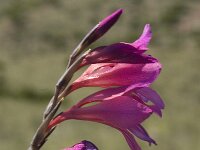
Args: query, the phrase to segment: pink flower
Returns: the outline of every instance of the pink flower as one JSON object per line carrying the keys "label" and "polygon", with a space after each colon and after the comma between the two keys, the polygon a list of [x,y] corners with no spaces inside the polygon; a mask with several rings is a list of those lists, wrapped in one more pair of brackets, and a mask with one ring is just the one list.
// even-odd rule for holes
{"label": "pink flower", "polygon": [[[74,81],[70,87],[70,92],[79,88],[84,87],[96,87],[94,86],[103,87],[119,86],[130,85],[136,85],[140,84],[141,86],[145,86],[149,85],[156,79],[159,74],[161,69],[161,65],[156,58],[151,57],[151,56],[143,53],[148,49],[147,47],[151,39],[152,34],[150,24],[146,24],[143,32],[139,39],[132,43],[124,43],[126,42],[117,43],[107,46],[102,46],[95,49],[86,56],[79,67],[91,64],[88,68],[78,79]],[[62,94],[65,95],[67,94]]]}
{"label": "pink flower", "polygon": [[[156,144],[154,140],[152,139],[141,125],[141,123],[151,115],[154,111],[153,107],[160,109],[158,105],[147,105],[141,98],[136,95],[130,94],[131,89],[126,88],[122,89],[118,89],[112,88],[114,89],[104,90],[96,93],[80,101],[70,109],[60,114],[54,119],[50,122],[49,129],[56,125],[65,120],[73,119],[80,120],[84,120],[96,122],[108,125],[119,130],[123,134],[129,145],[132,150],[140,150],[140,148],[134,139],[134,135],[139,138],[150,143]],[[147,99],[150,94],[146,94],[148,95],[143,94]],[[95,104],[91,106],[87,106],[87,104]],[[116,94],[118,96],[112,96]]]}
{"label": "pink flower", "polygon": [[76,144],[70,148],[66,148],[63,150],[98,150],[98,148],[92,143],[88,141],[85,140],[81,142],[77,144]]}
{"label": "pink flower", "polygon": [[161,65],[158,61],[154,63],[138,64],[117,63],[107,63],[93,64],[76,80],[72,83],[71,87],[71,91],[83,87],[90,87],[88,86],[95,87],[97,86],[102,87],[120,86],[129,85],[135,85],[139,84],[142,86],[150,85],[157,77],[159,74],[161,69]]}
{"label": "pink flower", "polygon": [[164,103],[163,101],[157,92],[146,86],[147,87],[144,87],[138,84],[139,85],[120,86],[122,87],[109,88],[99,91],[81,100],[75,105],[79,107],[81,107],[84,103],[84,105],[90,103],[98,101],[103,101],[110,100],[117,97],[124,96],[132,97],[134,99],[138,100],[139,102],[146,103],[150,102],[154,105],[148,105],[154,112],[160,116],[162,116],[161,110],[164,109]]}

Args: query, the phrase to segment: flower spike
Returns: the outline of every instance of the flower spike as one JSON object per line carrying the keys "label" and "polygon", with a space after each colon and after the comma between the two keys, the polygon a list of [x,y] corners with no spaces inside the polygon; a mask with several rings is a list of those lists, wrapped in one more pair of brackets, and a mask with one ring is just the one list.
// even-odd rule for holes
{"label": "flower spike", "polygon": [[[101,46],[94,49],[90,49],[80,56],[84,49],[104,35],[117,21],[123,12],[123,10],[119,9],[98,23],[83,39],[75,49],[70,56],[66,70],[56,84],[55,93],[45,111],[43,120],[35,134],[31,144],[30,149],[40,149],[54,130],[58,124],[66,120],[79,120],[90,121],[100,123],[114,128],[121,132],[126,140],[131,150],[142,150],[134,138],[136,137],[151,144],[157,145],[156,141],[151,137],[142,125],[142,123],[154,113],[162,117],[162,110],[165,106],[164,103],[158,93],[150,88],[150,86],[157,78],[160,73],[162,67],[160,63],[156,58],[144,53],[148,49],[148,45],[152,37],[151,28],[149,24],[145,25],[143,32],[139,38],[135,42],[131,43],[122,42],[116,43],[106,46]],[[54,117],[64,98],[73,91],[83,87],[99,87],[108,88],[97,92],[81,100],[65,111],[60,113],[55,117]],[[98,150],[98,148],[92,143],[88,141],[83,141],[69,148],[65,148],[64,150]],[[86,65],[90,65],[81,76],[69,85],[68,85],[74,74],[78,69]]]}

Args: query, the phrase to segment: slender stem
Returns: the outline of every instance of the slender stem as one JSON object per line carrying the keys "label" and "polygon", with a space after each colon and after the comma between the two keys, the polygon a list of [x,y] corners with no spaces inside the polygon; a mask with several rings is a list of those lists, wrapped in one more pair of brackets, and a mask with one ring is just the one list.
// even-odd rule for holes
{"label": "slender stem", "polygon": [[42,145],[43,144],[44,144],[46,139],[44,138],[47,137],[48,134],[49,136],[50,131],[52,134],[52,132],[50,129],[48,132],[47,128],[49,123],[52,119],[55,114],[60,106],[62,102],[63,101],[59,101],[52,111],[49,114],[45,119],[46,120],[43,120],[41,124],[37,130],[35,134],[31,143],[31,145],[28,150],[39,150]]}
{"label": "slender stem", "polygon": [[74,62],[64,73],[57,82],[54,95],[50,101],[44,113],[44,117],[42,122],[36,132],[31,143],[31,145],[28,150],[39,150],[46,141],[47,137],[54,131],[52,130],[48,131],[47,128],[49,123],[53,118],[58,109],[59,108],[62,101],[62,97],[59,97],[59,95],[67,86],[73,75],[79,67],[79,65],[83,59],[90,51],[89,49],[87,52],[86,52],[75,61]]}
{"label": "slender stem", "polygon": [[31,144],[28,150],[39,150],[46,141],[48,136],[55,130],[53,129],[49,131],[47,129],[49,123],[53,118],[60,106],[62,97],[60,96],[59,96],[66,88],[73,75],[78,69],[81,62],[85,56],[86,55],[91,51],[89,50],[80,57],[77,59],[78,56],[82,53],[83,49],[84,49],[97,39],[96,28],[97,30],[98,26],[97,24],[83,39],[80,43],[74,50],[72,54],[70,56],[68,63],[67,68],[63,75],[61,76],[56,85],[54,95],[51,99],[44,112],[42,122],[36,132],[31,142]]}

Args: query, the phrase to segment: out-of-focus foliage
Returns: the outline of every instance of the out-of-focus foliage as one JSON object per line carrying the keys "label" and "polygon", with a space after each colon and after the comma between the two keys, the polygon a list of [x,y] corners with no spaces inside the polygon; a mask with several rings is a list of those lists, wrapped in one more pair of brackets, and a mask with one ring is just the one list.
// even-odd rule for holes
{"label": "out-of-focus foliage", "polygon": [[[68,55],[85,34],[100,20],[118,8],[124,8],[125,12],[122,16],[119,21],[102,39],[90,47],[122,41],[130,42],[135,40],[142,31],[144,25],[149,22],[152,26],[153,34],[153,39],[150,45],[149,53],[160,59],[163,66],[163,71],[153,87],[160,93],[166,103],[163,120],[156,117],[146,121],[146,127],[150,133],[155,139],[159,145],[152,148],[156,150],[182,149],[180,150],[196,149],[200,149],[200,129],[199,125],[200,119],[200,74],[199,70],[200,60],[199,52],[200,40],[200,22],[199,18],[200,4],[198,0],[129,0],[42,0],[0,0],[0,116],[1,120],[0,137],[0,144],[2,149],[25,149],[28,145],[41,119],[42,111],[47,103],[53,92],[55,83],[64,70],[67,62]],[[96,124],[77,121],[73,122],[66,122],[60,126],[49,140],[44,149],[60,149],[67,145],[71,145],[83,139],[91,140],[101,149],[115,150],[128,149],[128,147],[119,133],[111,128]],[[93,88],[89,90],[85,88],[71,95],[67,102],[64,103],[63,109],[88,94],[97,89]],[[150,149],[147,144],[143,144],[144,149]]]}

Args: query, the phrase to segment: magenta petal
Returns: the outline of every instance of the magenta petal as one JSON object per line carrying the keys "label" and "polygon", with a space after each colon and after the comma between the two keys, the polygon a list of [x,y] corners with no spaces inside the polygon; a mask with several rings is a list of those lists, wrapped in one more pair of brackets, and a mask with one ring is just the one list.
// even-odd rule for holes
{"label": "magenta petal", "polygon": [[88,103],[101,101],[110,100],[117,97],[122,96],[126,90],[127,86],[123,86],[125,87],[121,87],[109,88],[99,91],[79,101],[76,105],[76,107],[81,107],[81,106],[86,104]]}
{"label": "magenta petal", "polygon": [[120,96],[118,97],[107,101],[103,101],[99,103],[95,104],[91,106],[87,106],[80,108],[77,107],[73,107],[69,110],[65,112],[60,114],[50,122],[49,128],[51,128],[61,122],[70,119],[83,120],[96,122],[108,125],[117,129],[122,132],[122,133],[127,141],[131,150],[141,150],[141,149],[135,140],[132,134],[126,129],[131,129],[133,128],[142,122],[152,114],[152,111],[148,106],[144,105],[133,99],[125,96]]}
{"label": "magenta petal", "polygon": [[133,135],[127,131],[121,131],[125,138],[131,150],[141,150],[140,146],[138,145]]}
{"label": "magenta petal", "polygon": [[152,37],[152,34],[150,24],[146,24],[145,26],[142,34],[139,38],[139,39],[134,42],[133,43],[132,45],[140,50],[142,51],[140,52],[143,52],[149,49],[147,47]]}
{"label": "magenta petal", "polygon": [[[133,93],[135,92],[135,89],[138,89],[142,87],[149,86],[149,84],[143,85],[145,84],[134,84],[132,85],[116,87],[109,88],[101,90],[93,94],[92,94],[85,98],[79,101],[76,105],[76,107],[81,107],[81,106],[86,104],[89,103],[94,102],[98,102],[108,100],[110,100],[117,97],[122,96],[128,96],[134,98],[135,98]],[[145,101],[142,99],[145,102],[147,102],[145,98]]]}
{"label": "magenta petal", "polygon": [[[143,95],[148,95],[149,90],[147,90],[147,93],[145,93],[145,90],[143,90],[143,93],[139,94],[138,95],[140,89],[149,89],[154,92],[156,92],[147,87],[140,87],[140,85],[129,85],[131,86],[126,86],[110,88],[105,89],[97,92],[79,101],[76,105],[76,107],[80,107],[88,103],[95,102],[99,102],[113,99],[114,98],[122,96],[127,96],[131,98],[136,100],[141,103],[148,103],[149,100],[153,102],[154,105],[149,105],[147,104],[153,111],[154,112],[161,117],[162,117],[162,114],[161,109],[163,109],[164,103],[159,103],[156,101],[150,99],[156,99],[157,96],[149,97],[148,96],[144,97]],[[160,105],[161,104],[163,105]]]}
{"label": "magenta petal", "polygon": [[85,140],[79,143],[74,145],[74,146],[70,148],[66,148],[63,150],[98,150],[98,148],[92,143],[88,141]]}
{"label": "magenta petal", "polygon": [[135,47],[128,43],[114,43],[116,44],[111,44],[113,45],[99,47],[95,49],[86,56],[83,60],[81,64],[81,66],[98,63],[124,63],[139,64],[152,63],[157,61],[157,60],[149,55],[143,54],[138,53],[138,49],[135,48]]}
{"label": "magenta petal", "polygon": [[[75,107],[81,107],[86,104],[94,102],[100,102],[113,99],[117,97],[124,96],[122,95],[127,96],[135,100],[136,100],[141,103],[146,104],[144,103],[148,101],[145,101],[139,97],[138,97],[133,93],[134,91],[134,89],[132,89],[132,92],[129,91],[131,86],[122,86],[124,87],[111,88],[105,89],[97,92],[81,100],[77,103]],[[147,105],[148,107],[152,109],[154,113],[155,113],[161,117],[162,117],[162,113],[160,108],[156,105]]]}
{"label": "magenta petal", "polygon": [[[149,137],[147,133],[142,127],[138,126],[141,123],[151,115],[153,111],[150,107],[136,100],[129,96],[121,96],[127,88],[127,86],[124,87],[118,88],[117,89],[117,90],[120,94],[117,96],[112,98],[108,97],[106,97],[106,95],[101,96],[101,92],[99,96],[102,97],[100,98],[104,97],[104,99],[97,98],[98,94],[94,94],[93,96],[89,97],[84,100],[84,99],[74,106],[68,110],[60,114],[51,121],[49,125],[49,129],[63,121],[71,119],[91,121],[100,123],[105,124],[117,129],[122,132],[128,143],[131,150],[141,150],[141,149],[135,140],[133,136],[133,134],[142,139],[151,143],[155,143],[155,141]],[[112,91],[108,92],[110,89],[108,91],[104,90],[108,93],[108,95],[112,97],[112,92],[115,96],[117,94]],[[93,105],[86,106],[87,103],[93,104]],[[94,103],[94,104],[91,102],[97,102],[100,101],[99,103]],[[95,100],[96,97],[97,99]]]}
{"label": "magenta petal", "polygon": [[84,144],[80,143],[77,144],[70,148],[66,148],[63,150],[85,150],[85,148]]}
{"label": "magenta petal", "polygon": [[148,101],[150,101],[154,104],[161,109],[164,109],[164,103],[163,101],[157,92],[148,87],[142,87],[144,88],[139,88],[134,90],[135,93],[142,99],[147,102]]}
{"label": "magenta petal", "polygon": [[147,132],[141,125],[136,125],[138,126],[133,127],[135,128],[129,129],[130,132],[134,134],[134,135],[142,140],[149,142],[149,144],[153,143],[153,144],[157,145],[155,141],[151,138]]}
{"label": "magenta petal", "polygon": [[95,87],[103,87],[118,86],[131,85],[138,84],[146,86],[146,85],[150,84],[156,79],[159,74],[161,69],[161,65],[158,61],[154,63],[144,64],[128,64],[114,63],[110,63],[94,64],[92,65],[72,84],[71,89],[72,91],[79,88],[84,87],[90,87],[88,86]]}
{"label": "magenta petal", "polygon": [[122,128],[126,128],[133,127],[134,125],[142,122],[148,117],[152,114],[152,110],[147,106],[142,104],[137,101],[136,101],[131,98],[125,96],[121,96],[119,97],[118,97],[108,101],[104,101],[95,105],[81,108],[78,109],[73,112],[75,119],[79,119],[95,121],[99,122],[100,119],[104,122],[102,123],[110,124],[114,126]]}
{"label": "magenta petal", "polygon": [[70,148],[66,148],[63,150],[85,150],[85,145],[83,143],[79,143]]}
{"label": "magenta petal", "polygon": [[121,96],[107,101],[103,101],[94,105],[81,108],[74,107],[69,111],[62,113],[55,118],[50,124],[50,128],[61,122],[65,120],[72,119],[85,120],[97,122],[101,123],[120,128],[131,128],[138,124],[142,122],[152,114],[152,111],[148,106],[144,105],[133,99],[125,96]]}

